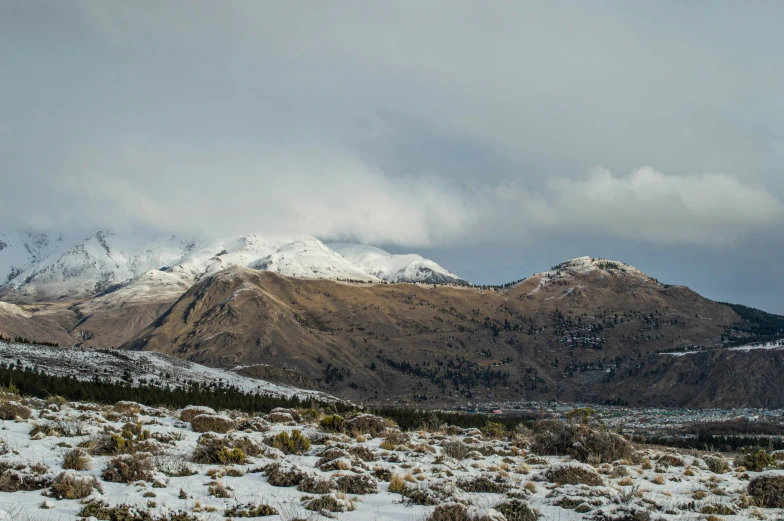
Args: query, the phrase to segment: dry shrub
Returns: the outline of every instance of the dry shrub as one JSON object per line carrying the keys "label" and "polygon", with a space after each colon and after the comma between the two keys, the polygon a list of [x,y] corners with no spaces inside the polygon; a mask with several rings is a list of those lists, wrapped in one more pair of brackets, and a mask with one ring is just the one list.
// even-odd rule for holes
{"label": "dry shrub", "polygon": [[374,467],[372,474],[380,481],[390,482],[393,476],[391,470],[381,467]]}
{"label": "dry shrub", "polygon": [[386,450],[392,451],[396,449],[399,445],[397,444],[393,441],[389,439],[384,439],[380,445],[380,448]]}
{"label": "dry shrub", "polygon": [[38,439],[49,436],[56,437],[69,437],[82,436],[90,433],[81,422],[65,421],[60,421],[52,422],[46,421],[44,422],[35,422],[29,434],[31,439]]}
{"label": "dry shrub", "polygon": [[51,486],[52,482],[52,477],[48,474],[49,468],[42,464],[38,464],[31,466],[20,463],[13,463],[5,461],[0,461],[0,492],[11,492],[40,490]]}
{"label": "dry shrub", "polygon": [[208,489],[209,495],[219,498],[228,498],[232,497],[230,491],[222,482],[216,481],[208,485]]}
{"label": "dry shrub", "polygon": [[535,521],[542,515],[536,510],[532,509],[524,502],[518,499],[512,499],[495,506],[494,509],[503,514],[507,521]]}
{"label": "dry shrub", "polygon": [[[600,511],[591,516],[591,519],[595,521],[651,521],[651,516],[648,511],[636,506],[623,506],[612,512]],[[706,521],[710,521],[710,518],[706,518]]]}
{"label": "dry shrub", "polygon": [[458,504],[453,504],[451,505],[441,505],[436,507],[426,521],[471,521],[471,517],[468,512],[465,506]]}
{"label": "dry shrub", "polygon": [[509,486],[502,478],[498,478],[498,480],[493,480],[484,474],[479,476],[461,480],[457,483],[458,487],[467,492],[480,493],[504,493],[508,490]]}
{"label": "dry shrub", "polygon": [[330,513],[351,511],[355,509],[355,505],[353,501],[341,495],[330,493],[330,494],[315,498],[306,503],[305,508],[310,511],[319,512],[325,511]]}
{"label": "dry shrub", "polygon": [[63,458],[62,469],[69,469],[81,471],[90,469],[92,465],[92,460],[89,455],[85,450],[77,448],[67,452]]}
{"label": "dry shrub", "polygon": [[348,448],[348,452],[353,456],[357,457],[363,461],[368,462],[378,461],[378,455],[371,449],[363,445],[355,445]]}
{"label": "dry shrub", "polygon": [[729,505],[721,504],[712,504],[703,506],[700,510],[700,513],[705,514],[714,515],[729,516],[736,515],[737,511]]}
{"label": "dry shrub", "polygon": [[472,450],[466,444],[459,440],[455,440],[447,442],[443,445],[443,451],[444,455],[457,460],[463,460],[468,454]]}
{"label": "dry shrub", "polygon": [[593,470],[587,467],[580,465],[573,465],[567,464],[554,467],[546,471],[544,475],[549,482],[560,484],[578,485],[582,484],[590,486],[601,486],[603,483],[601,476]]}
{"label": "dry shrub", "polygon": [[124,429],[121,434],[112,434],[100,437],[96,437],[80,445],[81,448],[86,448],[94,455],[107,455],[134,454],[140,452],[155,454],[161,453],[163,448],[156,440],[147,438],[149,431],[144,431],[143,438],[136,438],[128,431]]}
{"label": "dry shrub", "polygon": [[465,506],[461,504],[451,504],[449,505],[438,505],[426,520],[427,521],[491,521],[494,519],[489,516],[479,516],[471,514]]}
{"label": "dry shrub", "polygon": [[246,460],[246,454],[239,448],[227,449],[229,448],[222,448],[216,455],[219,462],[223,465],[241,465],[245,464]]}
{"label": "dry shrub", "polygon": [[340,471],[346,471],[352,469],[352,462],[348,460],[344,459],[338,459],[323,464],[318,467],[321,471],[325,472]]}
{"label": "dry shrub", "polygon": [[293,430],[290,436],[286,431],[280,432],[272,438],[270,445],[280,450],[285,454],[301,454],[308,451],[311,447],[311,443],[309,439],[302,435],[301,431],[297,430]]}
{"label": "dry shrub", "polygon": [[344,475],[335,477],[335,482],[337,490],[344,493],[360,495],[365,494],[373,494],[379,492],[378,484],[374,478],[366,474],[352,474],[350,475]]}
{"label": "dry shrub", "polygon": [[531,448],[532,452],[539,455],[568,455],[582,462],[611,462],[623,459],[632,460],[636,457],[636,453],[632,445],[623,437],[614,433],[596,430],[585,425],[573,424],[568,424],[554,420],[537,421],[534,427],[534,438]]}
{"label": "dry shrub", "polygon": [[210,414],[201,414],[192,418],[190,423],[194,431],[202,433],[210,432],[221,433],[227,433],[234,429],[234,421],[225,416]]}
{"label": "dry shrub", "polygon": [[722,474],[730,471],[730,467],[728,462],[722,458],[718,457],[711,457],[707,456],[703,458],[707,466],[710,471],[716,474]]}
{"label": "dry shrub", "polygon": [[747,489],[749,494],[754,497],[761,507],[766,508],[784,508],[784,475],[764,475],[753,479],[749,484]]}
{"label": "dry shrub", "polygon": [[345,423],[347,431],[353,434],[367,434],[376,437],[391,427],[390,423],[385,419],[378,416],[367,414],[361,414],[346,421]]}
{"label": "dry shrub", "polygon": [[284,466],[278,463],[273,463],[264,468],[266,474],[270,485],[280,487],[289,487],[299,485],[307,476],[302,471],[295,467],[291,466]]}
{"label": "dry shrub", "polygon": [[278,511],[272,506],[265,504],[254,505],[252,504],[248,504],[244,505],[238,505],[224,511],[224,517],[239,518],[261,517],[278,515]]}
{"label": "dry shrub", "polygon": [[193,452],[192,459],[195,463],[210,464],[221,464],[244,463],[245,460],[244,456],[249,456],[253,457],[263,453],[264,449],[250,437],[236,434],[225,436],[218,436],[211,433],[201,435]]}
{"label": "dry shrub", "polygon": [[90,495],[94,490],[103,491],[96,477],[89,475],[80,475],[71,471],[66,471],[57,476],[51,486],[49,495],[57,499],[83,499]]}
{"label": "dry shrub", "polygon": [[409,436],[406,434],[399,431],[395,431],[387,435],[383,442],[381,443],[380,448],[387,450],[394,450],[401,445],[407,444],[409,440]]}
{"label": "dry shrub", "polygon": [[137,481],[151,481],[153,468],[152,462],[148,454],[136,453],[138,454],[116,456],[110,460],[102,474],[103,480],[108,482],[129,483]]}
{"label": "dry shrub", "polygon": [[319,425],[322,430],[329,432],[340,432],[343,430],[344,420],[342,416],[338,415],[330,415],[326,416],[320,420]]}
{"label": "dry shrub", "polygon": [[402,477],[398,475],[394,475],[390,480],[388,489],[390,493],[401,493],[405,490],[406,486],[406,482]]}
{"label": "dry shrub", "polygon": [[481,429],[484,435],[490,438],[496,439],[500,439],[506,437],[506,428],[503,424],[495,422],[487,421],[484,427]]}
{"label": "dry shrub", "polygon": [[441,490],[437,490],[436,487],[424,486],[418,484],[413,486],[406,486],[401,494],[405,499],[404,504],[409,505],[413,504],[427,506],[432,506],[437,505],[443,501],[444,495]]}
{"label": "dry shrub", "polygon": [[136,402],[128,401],[119,401],[114,405],[113,410],[118,413],[128,415],[137,415],[141,412],[142,406]]}
{"label": "dry shrub", "polygon": [[216,411],[211,408],[202,406],[188,406],[180,411],[179,418],[183,421],[190,422],[195,417],[202,414],[212,415],[216,415]]}
{"label": "dry shrub", "polygon": [[335,489],[336,487],[334,483],[328,478],[321,478],[313,476],[305,476],[297,486],[297,490],[312,494],[326,494]]}
{"label": "dry shrub", "polygon": [[241,431],[266,432],[269,430],[269,423],[262,418],[258,417],[252,417],[250,418],[246,418],[241,420],[236,423],[236,430]]}
{"label": "dry shrub", "polygon": [[736,467],[744,467],[748,470],[756,472],[760,472],[769,467],[777,465],[775,458],[762,448],[758,448],[756,449],[741,449],[741,453],[734,461]]}
{"label": "dry shrub", "polygon": [[685,466],[683,460],[679,457],[675,455],[671,454],[665,454],[659,458],[658,463],[666,467],[671,467],[669,466],[677,467],[681,467]]}
{"label": "dry shrub", "polygon": [[0,403],[0,420],[13,420],[17,419],[26,420],[32,416],[32,410],[24,405],[9,401],[9,402]]}
{"label": "dry shrub", "polygon": [[320,458],[315,465],[320,466],[337,459],[350,459],[351,455],[345,450],[341,448],[337,447],[328,447],[319,453]]}

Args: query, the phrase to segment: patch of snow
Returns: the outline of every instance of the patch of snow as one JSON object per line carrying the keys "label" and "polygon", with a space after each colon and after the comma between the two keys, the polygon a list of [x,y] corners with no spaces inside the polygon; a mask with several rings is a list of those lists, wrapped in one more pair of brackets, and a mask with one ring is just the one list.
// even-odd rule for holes
{"label": "patch of snow", "polygon": [[227,387],[235,387],[242,392],[267,394],[289,398],[293,396],[330,401],[336,400],[321,392],[280,385],[254,378],[242,376],[230,371],[205,366],[160,353],[141,351],[106,350],[54,347],[0,342],[0,361],[7,364],[21,362],[24,367],[37,368],[56,376],[72,376],[80,380],[89,381],[96,377],[108,382],[121,382],[125,374],[130,374],[132,385],[148,384],[157,386],[184,387],[190,382]]}

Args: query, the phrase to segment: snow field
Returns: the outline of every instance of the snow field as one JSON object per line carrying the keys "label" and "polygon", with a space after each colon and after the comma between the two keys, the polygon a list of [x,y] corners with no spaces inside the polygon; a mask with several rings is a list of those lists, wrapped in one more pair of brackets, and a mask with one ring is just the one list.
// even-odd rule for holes
{"label": "snow field", "polygon": [[[703,457],[641,447],[632,461],[588,464],[576,462],[567,456],[535,455],[531,452],[530,432],[525,429],[493,437],[476,429],[440,428],[436,430],[404,433],[380,418],[370,416],[329,422],[316,411],[276,410],[265,416],[252,417],[230,410],[218,415],[204,408],[175,411],[122,402],[113,407],[18,398],[5,394],[2,403],[28,408],[31,417],[0,422],[0,465],[5,469],[21,468],[18,473],[50,482],[63,472],[64,456],[81,445],[89,455],[89,468],[67,471],[72,475],[95,479],[100,487],[81,499],[56,499],[49,487],[0,493],[0,520],[71,519],[88,507],[121,507],[159,519],[169,519],[181,512],[198,521],[221,519],[241,510],[267,505],[277,512],[264,519],[291,521],[295,519],[325,519],[403,521],[434,519],[438,506],[462,505],[472,520],[518,521],[529,511],[540,514],[540,519],[706,519],[708,512],[721,512],[721,519],[776,519],[784,514],[783,509],[761,508],[745,493],[749,480],[762,474],[735,467],[726,456],[714,455],[726,463],[727,473],[713,473]],[[152,462],[150,473],[141,479],[122,484],[105,479],[116,455],[106,452],[107,442],[115,451]],[[244,447],[248,455],[233,462],[204,461],[204,448],[212,444]],[[230,423],[232,432],[204,434],[193,430],[215,415]],[[272,446],[281,432],[295,439],[298,430],[310,443]],[[122,450],[114,440],[118,436],[130,441]],[[773,469],[763,474],[784,476],[784,471]],[[367,433],[353,432],[349,425],[359,425]],[[0,488],[8,484],[0,477]]]}

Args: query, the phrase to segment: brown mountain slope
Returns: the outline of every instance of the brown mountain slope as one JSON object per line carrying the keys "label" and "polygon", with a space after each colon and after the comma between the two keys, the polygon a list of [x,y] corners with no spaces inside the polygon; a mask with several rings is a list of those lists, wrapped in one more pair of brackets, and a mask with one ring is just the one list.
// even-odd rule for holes
{"label": "brown mountain slope", "polygon": [[[617,399],[637,403],[682,404],[693,398],[712,405],[710,398],[683,394],[677,373],[693,369],[676,365],[672,357],[653,355],[657,351],[692,345],[719,345],[725,329],[741,320],[731,308],[703,298],[685,287],[666,287],[629,266],[584,259],[502,291],[403,284],[353,285],[321,280],[302,280],[241,268],[226,270],[192,287],[168,311],[124,347],[162,351],[210,365],[226,367],[259,363],[298,370],[324,389],[353,399],[387,401],[427,400],[436,403],[556,398],[564,400]],[[662,375],[642,377],[639,365],[646,367],[661,365]],[[655,386],[655,382],[668,382],[665,389]],[[751,398],[728,396],[738,402]]]}
{"label": "brown mountain slope", "polygon": [[135,337],[138,333],[167,311],[176,300],[177,296],[162,299],[156,298],[140,301],[117,301],[109,302],[103,298],[90,299],[85,301],[25,304],[16,304],[0,302],[0,335],[11,338],[21,337],[40,342],[54,342],[64,346],[89,347],[117,347]]}

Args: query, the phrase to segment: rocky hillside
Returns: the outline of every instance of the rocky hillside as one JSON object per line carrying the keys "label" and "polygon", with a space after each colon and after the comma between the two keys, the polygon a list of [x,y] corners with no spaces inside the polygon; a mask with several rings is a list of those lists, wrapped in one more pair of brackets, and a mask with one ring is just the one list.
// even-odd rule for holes
{"label": "rocky hillside", "polygon": [[[254,364],[283,369],[327,392],[355,400],[429,405],[549,399],[667,405],[784,406],[784,393],[777,390],[784,373],[779,349],[728,351],[729,346],[781,333],[782,317],[711,301],[682,286],[667,286],[625,263],[580,257],[517,283],[493,289],[447,285],[357,283],[297,278],[235,266],[201,280],[177,298],[178,289],[154,292],[161,300],[144,297],[155,284],[168,285],[164,271],[136,292],[134,284],[78,303],[3,305],[0,309],[0,334],[62,343],[77,339],[80,345],[158,351],[208,365],[227,368]],[[681,357],[660,353],[696,351],[695,356]]]}
{"label": "rocky hillside", "polygon": [[[243,269],[230,269],[192,288],[169,311],[125,347],[166,352],[211,365],[224,366],[241,363],[261,363],[296,368],[325,389],[354,399],[430,403],[537,399],[586,400],[670,404],[769,404],[784,397],[772,397],[764,387],[733,385],[753,363],[727,363],[701,377],[700,384],[737,390],[712,396],[708,391],[697,393],[689,384],[689,363],[658,353],[669,350],[718,348],[707,356],[722,356],[723,339],[742,337],[743,321],[730,307],[707,300],[685,287],[663,285],[628,265],[595,259],[576,259],[502,290],[414,285],[354,285],[292,279]],[[761,355],[746,351],[748,361]],[[775,350],[765,356],[780,356]]]}

